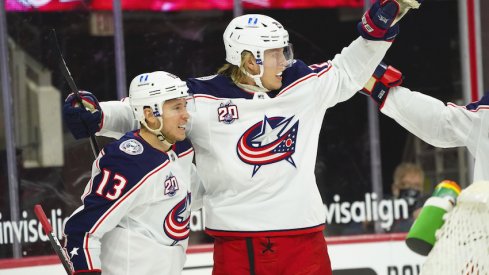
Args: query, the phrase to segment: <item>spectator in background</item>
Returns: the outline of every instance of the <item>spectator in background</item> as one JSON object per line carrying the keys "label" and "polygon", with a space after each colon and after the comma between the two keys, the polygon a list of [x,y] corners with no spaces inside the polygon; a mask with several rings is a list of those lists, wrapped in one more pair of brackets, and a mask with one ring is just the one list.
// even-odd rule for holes
{"label": "spectator in background", "polygon": [[407,200],[409,215],[408,219],[404,219],[396,220],[391,229],[394,232],[407,232],[414,221],[417,217],[424,203],[429,196],[424,194],[424,172],[420,166],[413,163],[403,162],[397,166],[394,172],[393,177],[392,191],[393,199],[403,199]]}

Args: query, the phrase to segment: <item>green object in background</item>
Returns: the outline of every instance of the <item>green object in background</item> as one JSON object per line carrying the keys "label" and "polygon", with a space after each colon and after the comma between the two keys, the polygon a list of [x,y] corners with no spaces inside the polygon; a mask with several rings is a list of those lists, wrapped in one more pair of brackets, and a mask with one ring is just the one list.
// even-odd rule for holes
{"label": "green object in background", "polygon": [[456,203],[457,198],[461,191],[460,187],[454,182],[452,181],[445,180],[443,181],[437,185],[432,195],[434,197],[439,197],[446,198],[451,201],[451,202],[454,206]]}
{"label": "green object in background", "polygon": [[[447,211],[441,207],[430,205],[425,205],[420,214],[412,226],[407,236],[406,241],[407,246],[413,251],[419,254],[426,256],[431,250],[436,240],[435,235],[436,231],[444,224],[443,216]],[[432,199],[441,199],[439,198],[430,198],[427,202]]]}
{"label": "green object in background", "polygon": [[444,223],[443,215],[454,208],[457,198],[461,190],[459,186],[455,182],[446,180],[437,185],[432,195],[425,203],[419,215],[412,226],[406,238],[406,244],[412,251],[425,256],[429,254],[436,241],[436,231],[441,228]]}

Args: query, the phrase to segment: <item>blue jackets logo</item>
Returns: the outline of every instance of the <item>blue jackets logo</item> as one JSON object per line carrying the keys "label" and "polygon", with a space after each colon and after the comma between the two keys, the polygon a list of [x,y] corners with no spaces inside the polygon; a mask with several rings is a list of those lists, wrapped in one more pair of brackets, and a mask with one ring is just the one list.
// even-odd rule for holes
{"label": "blue jackets logo", "polygon": [[292,123],[294,116],[289,118],[279,117],[273,117],[269,118],[265,116],[263,121],[258,122],[245,131],[237,143],[237,153],[239,158],[244,162],[253,166],[252,176],[254,176],[262,165],[270,164],[285,160],[295,167],[295,164],[292,156],[295,152],[299,121]]}
{"label": "blue jackets logo", "polygon": [[191,194],[187,192],[187,196],[177,203],[173,209],[169,212],[165,218],[163,226],[164,231],[166,235],[174,241],[172,245],[174,245],[179,241],[185,240],[189,237],[190,229],[190,212]]}

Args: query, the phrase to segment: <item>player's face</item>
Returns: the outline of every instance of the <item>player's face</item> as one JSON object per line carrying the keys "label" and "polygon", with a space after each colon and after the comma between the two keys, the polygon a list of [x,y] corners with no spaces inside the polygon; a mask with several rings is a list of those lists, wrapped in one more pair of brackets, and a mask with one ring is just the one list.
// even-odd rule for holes
{"label": "player's face", "polygon": [[289,60],[284,52],[284,48],[279,48],[277,49],[270,49],[265,51],[264,56],[264,63],[263,61],[264,69],[263,75],[261,79],[263,86],[269,90],[275,90],[279,89],[282,85],[282,73],[286,68],[290,62],[290,58]]}
{"label": "player's face", "polygon": [[162,132],[169,142],[172,143],[184,140],[186,136],[185,131],[189,117],[189,113],[187,112],[186,105],[187,104],[185,98],[180,98],[176,99],[168,100],[163,104],[163,127]]}

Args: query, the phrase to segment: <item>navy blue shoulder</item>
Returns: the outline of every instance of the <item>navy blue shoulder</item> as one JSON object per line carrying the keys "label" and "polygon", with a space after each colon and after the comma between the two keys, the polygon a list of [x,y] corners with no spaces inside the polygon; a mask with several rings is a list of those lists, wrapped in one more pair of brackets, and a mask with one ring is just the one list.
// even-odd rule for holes
{"label": "navy blue shoulder", "polygon": [[104,155],[101,159],[99,165],[101,169],[107,169],[121,174],[128,179],[130,183],[135,184],[148,173],[157,167],[168,161],[168,155],[159,151],[152,147],[141,138],[138,136],[138,131],[129,132],[118,140],[109,144],[104,147]]}
{"label": "navy blue shoulder", "polygon": [[[249,99],[253,98],[253,94],[244,91],[234,84],[232,80],[228,77],[223,75],[214,75],[212,76],[197,78],[189,78],[187,81],[187,86],[189,87],[189,91],[194,94],[204,94],[220,98],[242,98]],[[269,95],[273,97],[280,92],[280,91],[301,78],[312,73],[319,73],[329,68],[330,64],[326,62],[322,64],[309,66],[300,60],[294,60],[293,65],[285,70],[282,75],[283,86],[279,90],[270,92]]]}
{"label": "navy blue shoulder", "polygon": [[212,76],[196,78],[190,78],[187,80],[187,84],[190,93],[197,94],[204,94],[220,98],[252,98],[251,94],[245,92],[233,83],[232,79],[226,76],[222,75],[214,75]]}
{"label": "navy blue shoulder", "polygon": [[486,92],[481,99],[475,102],[469,103],[471,104],[466,105],[466,108],[469,110],[474,110],[478,108],[479,106],[484,105],[488,105],[489,107],[489,92]]}
{"label": "navy blue shoulder", "polygon": [[282,76],[283,78],[283,82],[282,89],[288,86],[297,80],[305,76],[314,72],[311,68],[310,68],[301,60],[294,60],[294,62],[292,66],[284,71]]}
{"label": "navy blue shoulder", "polygon": [[185,140],[178,142],[175,143],[172,149],[178,156],[182,156],[187,154],[193,151],[193,148],[191,143],[189,139],[185,139]]}

